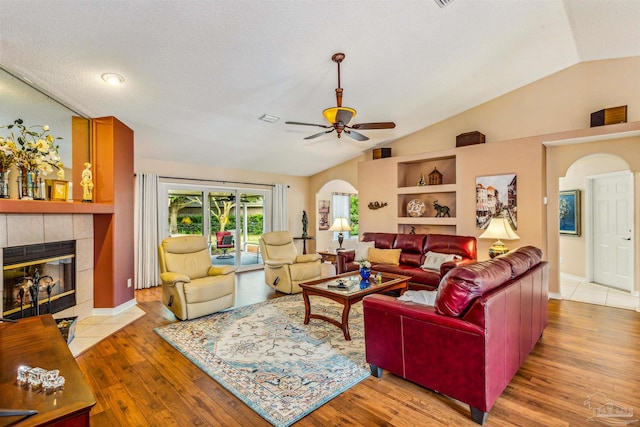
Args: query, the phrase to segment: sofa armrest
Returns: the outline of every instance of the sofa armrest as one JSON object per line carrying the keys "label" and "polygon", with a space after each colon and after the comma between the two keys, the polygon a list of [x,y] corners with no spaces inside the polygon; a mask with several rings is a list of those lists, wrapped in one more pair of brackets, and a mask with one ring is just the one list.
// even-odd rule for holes
{"label": "sofa armrest", "polygon": [[161,279],[164,284],[175,284],[176,282],[180,282],[189,283],[191,279],[187,276],[183,274],[172,272],[164,272],[162,273],[161,274]]}
{"label": "sofa armrest", "polygon": [[478,261],[471,259],[468,258],[464,258],[459,260],[454,260],[443,263],[440,267],[440,278],[442,279],[448,272],[454,268],[459,266],[473,263]]}
{"label": "sofa armrest", "polygon": [[210,276],[225,275],[230,274],[236,271],[236,268],[232,266],[211,266],[208,271],[208,275]]}
{"label": "sofa armrest", "polygon": [[302,263],[313,262],[321,260],[321,255],[316,253],[312,254],[307,254],[297,255],[296,260],[295,258],[295,263]]}
{"label": "sofa armrest", "polygon": [[396,297],[380,294],[367,295],[363,300],[363,305],[365,313],[365,319],[367,310],[372,309],[383,311],[387,314],[409,317],[421,321],[448,328],[452,328],[479,335],[484,335],[483,329],[479,326],[458,318],[437,314],[434,307],[407,301],[399,301]]}
{"label": "sofa armrest", "polygon": [[279,268],[285,265],[289,265],[292,264],[292,261],[287,259],[283,259],[271,258],[273,259],[268,259],[264,260],[264,264],[268,267],[273,268]]}
{"label": "sofa armrest", "polygon": [[349,271],[347,264],[354,262],[355,258],[355,250],[341,250],[336,252],[336,270],[337,274],[341,274]]}

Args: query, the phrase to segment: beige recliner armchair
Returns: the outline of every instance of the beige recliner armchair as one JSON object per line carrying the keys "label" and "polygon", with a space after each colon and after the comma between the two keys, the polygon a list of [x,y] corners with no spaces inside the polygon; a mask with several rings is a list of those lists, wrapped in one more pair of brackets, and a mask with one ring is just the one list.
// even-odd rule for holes
{"label": "beige recliner armchair", "polygon": [[298,283],[319,279],[321,276],[321,256],[317,254],[298,255],[291,236],[289,232],[285,231],[278,231],[263,234],[259,241],[265,268],[265,280],[268,285],[274,288],[278,291],[289,294],[298,293],[302,291]]}
{"label": "beige recliner armchair", "polygon": [[159,247],[159,261],[163,291],[163,303],[181,320],[192,319],[220,311],[233,306],[235,301],[235,268],[231,266],[213,266],[206,239],[202,236],[181,236],[165,238]]}

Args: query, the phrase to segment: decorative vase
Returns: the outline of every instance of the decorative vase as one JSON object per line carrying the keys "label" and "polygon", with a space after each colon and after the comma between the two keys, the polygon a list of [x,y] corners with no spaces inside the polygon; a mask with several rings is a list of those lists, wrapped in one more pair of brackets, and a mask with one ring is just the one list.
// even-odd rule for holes
{"label": "decorative vase", "polygon": [[44,189],[42,179],[40,173],[37,169],[36,171],[29,172],[30,176],[30,180],[31,194],[33,200],[45,200],[44,193]]}
{"label": "decorative vase", "polygon": [[32,190],[32,186],[30,184],[30,172],[25,167],[21,167],[18,169],[19,173],[17,181],[18,185],[18,198],[25,200],[33,200]]}
{"label": "decorative vase", "polygon": [[0,172],[0,198],[9,198],[9,170],[3,170],[1,171]]}
{"label": "decorative vase", "polygon": [[370,276],[371,272],[370,268],[361,267],[363,268],[360,269],[360,275],[363,280],[368,281],[368,280]]}

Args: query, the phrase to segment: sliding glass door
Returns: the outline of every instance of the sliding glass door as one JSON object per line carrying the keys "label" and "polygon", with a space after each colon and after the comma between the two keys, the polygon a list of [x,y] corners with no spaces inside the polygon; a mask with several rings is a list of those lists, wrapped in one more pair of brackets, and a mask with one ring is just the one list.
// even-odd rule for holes
{"label": "sliding glass door", "polygon": [[258,241],[263,232],[268,230],[271,194],[269,190],[256,189],[222,188],[174,183],[162,183],[160,200],[166,200],[167,211],[160,210],[161,215],[166,215],[165,219],[161,218],[159,223],[164,224],[160,231],[160,237],[195,234],[205,236],[208,242],[213,265],[235,265],[239,271],[262,268],[262,261]]}

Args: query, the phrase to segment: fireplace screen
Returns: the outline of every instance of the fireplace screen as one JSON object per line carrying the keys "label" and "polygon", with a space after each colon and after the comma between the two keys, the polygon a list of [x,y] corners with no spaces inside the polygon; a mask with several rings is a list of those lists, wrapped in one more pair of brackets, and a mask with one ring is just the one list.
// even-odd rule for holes
{"label": "fireplace screen", "polygon": [[3,270],[3,317],[15,319],[45,313],[55,313],[75,305],[75,241],[69,241],[5,248],[3,252],[4,265]]}

